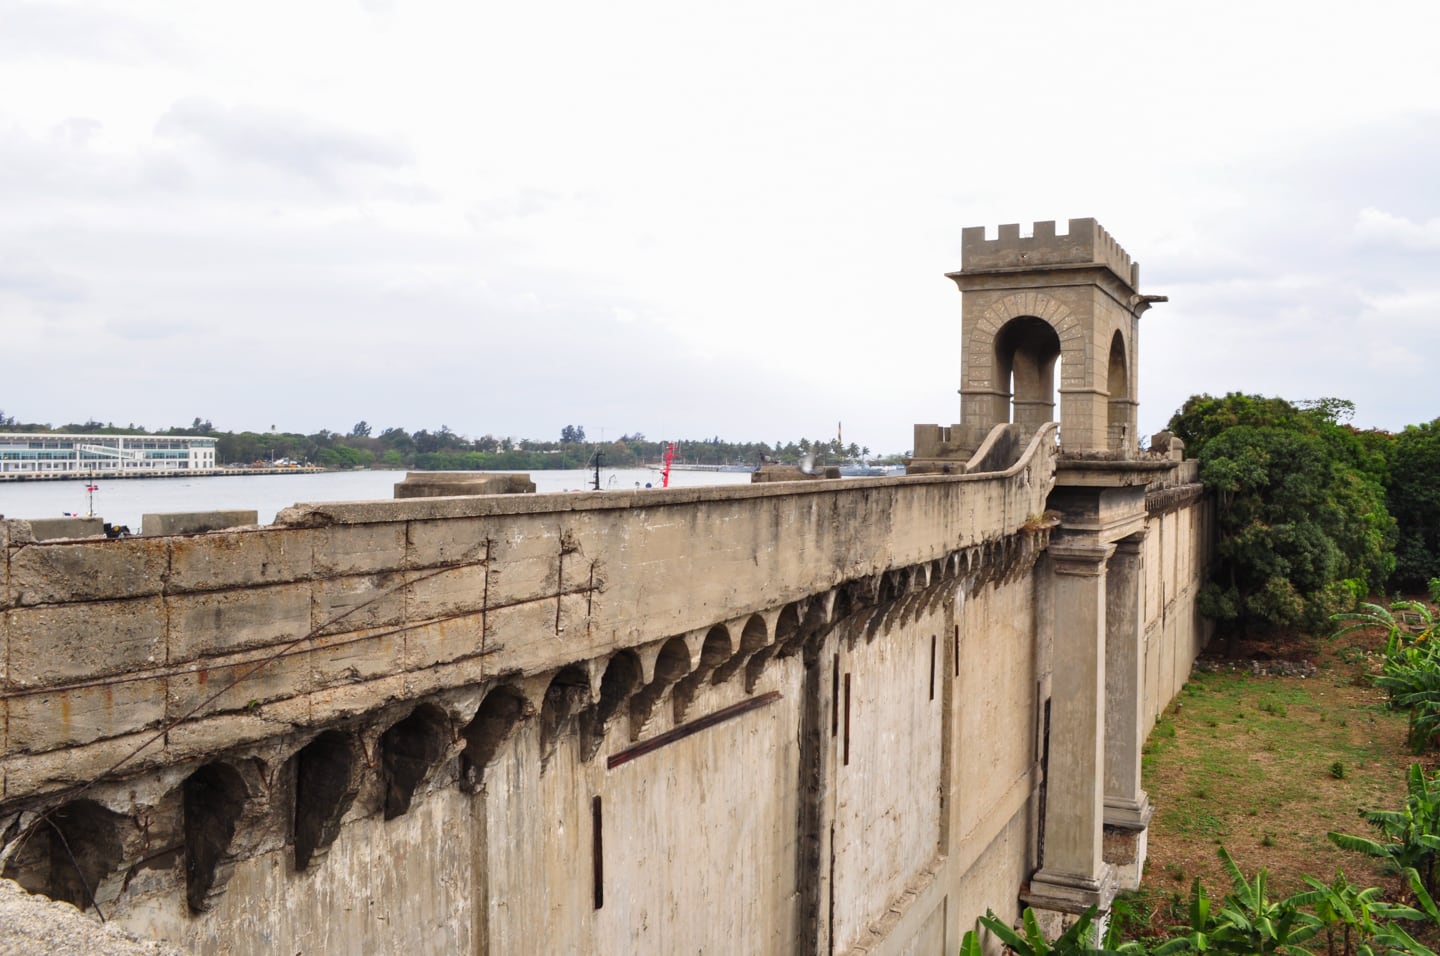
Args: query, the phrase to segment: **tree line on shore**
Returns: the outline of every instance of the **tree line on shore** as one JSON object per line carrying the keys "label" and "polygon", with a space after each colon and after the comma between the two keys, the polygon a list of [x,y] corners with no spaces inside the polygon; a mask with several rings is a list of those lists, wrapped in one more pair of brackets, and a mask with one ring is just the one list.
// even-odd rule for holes
{"label": "tree line on shore", "polygon": [[[636,467],[660,462],[669,442],[649,439],[638,431],[607,441],[588,441],[582,425],[565,425],[556,441],[486,435],[472,439],[445,426],[411,432],[397,426],[376,431],[366,420],[359,421],[345,434],[324,429],[309,435],[275,430],[231,432],[217,429],[210,420],[195,417],[190,425],[151,430],[133,423],[123,426],[93,420],[57,426],[20,422],[0,411],[0,430],[15,432],[50,432],[66,434],[151,434],[165,436],[203,436],[215,438],[217,463],[231,467],[282,461],[313,464],[329,468],[369,468],[435,470],[539,470],[584,468],[591,464],[598,451],[606,468]],[[796,465],[810,455],[818,465],[865,460],[899,463],[898,454],[871,459],[871,449],[852,442],[844,445],[839,438],[733,442],[716,437],[674,441],[676,463],[705,465],[756,464],[763,460]]]}

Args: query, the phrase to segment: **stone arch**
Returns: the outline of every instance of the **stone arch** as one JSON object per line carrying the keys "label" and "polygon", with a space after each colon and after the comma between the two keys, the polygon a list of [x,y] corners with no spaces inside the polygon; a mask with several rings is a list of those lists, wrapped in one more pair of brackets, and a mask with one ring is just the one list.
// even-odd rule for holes
{"label": "stone arch", "polygon": [[688,674],[691,668],[691,659],[689,647],[682,637],[672,637],[663,645],[656,661],[653,680],[633,696],[630,701],[631,739],[638,740],[660,699],[671,686]]}
{"label": "stone arch", "polygon": [[202,766],[184,780],[181,788],[182,820],[187,903],[193,913],[206,911],[229,877],[233,855],[231,850],[238,824],[244,813],[250,793],[239,771],[225,763],[215,762]]}
{"label": "stone arch", "polygon": [[[982,435],[996,424],[1014,421],[1032,431],[1047,421],[1058,421],[1054,407],[1056,392],[1087,387],[1086,341],[1082,322],[1059,300],[1041,291],[1013,292],[993,300],[965,330],[966,358],[962,375],[963,421]],[[1060,374],[1058,384],[1054,373],[1058,359]]]}
{"label": "stone arch", "polygon": [[796,603],[792,602],[783,607],[777,618],[775,628],[774,643],[779,644],[788,641],[794,637],[800,626],[800,618],[799,609]]}
{"label": "stone arch", "polygon": [[546,689],[540,713],[540,735],[542,766],[547,762],[554,751],[566,723],[575,715],[581,712],[589,702],[590,686],[588,675],[580,666],[570,665],[558,671]]}
{"label": "stone arch", "polygon": [[744,665],[747,659],[769,643],[769,629],[763,617],[759,613],[750,615],[743,627],[738,648],[729,660],[716,669],[711,677],[712,684],[719,685],[724,683]]}
{"label": "stone arch", "polygon": [[993,340],[995,379],[997,387],[1009,394],[1009,403],[1004,420],[1022,425],[1029,433],[1055,418],[1056,365],[1060,362],[1062,351],[1058,334],[1048,322],[1035,316],[1023,315],[1011,319],[998,331]]}
{"label": "stone arch", "polygon": [[511,735],[520,722],[532,713],[530,704],[519,690],[509,685],[501,685],[489,691],[473,718],[461,732],[465,745],[460,756],[460,782],[463,790],[474,793],[479,787],[486,769],[502,745]]}
{"label": "stone arch", "polygon": [[1128,351],[1123,333],[1117,329],[1112,336],[1107,367],[1107,422],[1109,447],[1113,450],[1122,450],[1130,445],[1132,434],[1135,403],[1131,396]]}
{"label": "stone arch", "polygon": [[751,655],[746,663],[746,693],[753,692],[769,660],[799,636],[802,621],[798,602],[790,602],[783,607],[776,620],[773,641]]}
{"label": "stone arch", "polygon": [[102,882],[119,870],[124,856],[120,830],[124,817],[93,801],[81,799],[54,808],[38,819],[23,839],[25,843],[6,864],[3,876],[13,880],[30,891],[68,902],[83,911],[97,905]]}
{"label": "stone arch", "polygon": [[381,778],[384,794],[384,819],[389,820],[408,812],[416,788],[441,761],[449,747],[452,738],[449,722],[440,708],[427,704],[416,708],[408,716],[394,724],[381,735],[378,743]]}
{"label": "stone arch", "polygon": [[673,695],[674,722],[682,722],[701,685],[722,665],[732,657],[732,643],[728,629],[722,624],[717,624],[709,630],[702,646],[699,663],[692,672],[681,679],[676,685]]}
{"label": "stone arch", "polygon": [[304,871],[318,853],[327,849],[338,835],[342,819],[358,792],[359,744],[353,734],[331,729],[321,734],[292,756],[295,786],[293,833],[296,870]]}
{"label": "stone arch", "polygon": [[971,357],[993,355],[995,338],[999,331],[1012,320],[1019,317],[1031,317],[1042,321],[1050,326],[1060,340],[1062,360],[1065,364],[1066,373],[1061,386],[1082,385],[1084,380],[1085,335],[1082,324],[1066,305],[1042,291],[1013,292],[1000,298],[987,307],[975,326]]}
{"label": "stone arch", "polygon": [[643,665],[637,653],[626,648],[613,655],[607,665],[601,680],[598,699],[583,721],[584,759],[591,760],[602,744],[610,722],[643,681]]}

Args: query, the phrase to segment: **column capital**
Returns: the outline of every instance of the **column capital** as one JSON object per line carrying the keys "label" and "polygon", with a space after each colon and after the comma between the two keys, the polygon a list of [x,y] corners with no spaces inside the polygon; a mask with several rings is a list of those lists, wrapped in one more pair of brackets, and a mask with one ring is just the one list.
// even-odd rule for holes
{"label": "column capital", "polygon": [[1115,542],[1115,546],[1117,553],[1129,555],[1138,555],[1143,549],[1145,541],[1148,535],[1148,528],[1143,528]]}
{"label": "column capital", "polygon": [[1098,577],[1104,575],[1106,563],[1116,549],[1116,545],[1103,543],[1093,540],[1077,540],[1067,541],[1063,539],[1059,541],[1052,541],[1047,550],[1054,563],[1054,569],[1057,574]]}

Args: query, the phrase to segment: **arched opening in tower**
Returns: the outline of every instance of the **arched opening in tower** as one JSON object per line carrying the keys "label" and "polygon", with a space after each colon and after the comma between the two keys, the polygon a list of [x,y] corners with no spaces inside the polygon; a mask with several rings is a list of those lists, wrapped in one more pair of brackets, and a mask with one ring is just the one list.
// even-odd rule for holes
{"label": "arched opening in tower", "polygon": [[1009,421],[1025,426],[1026,430],[1032,432],[1048,422],[1056,421],[1056,385],[1060,364],[1061,351],[1059,338],[1054,328],[1045,320],[1032,316],[1018,316],[1000,329],[995,338],[996,386],[1010,395]]}
{"label": "arched opening in tower", "polygon": [[1131,399],[1126,345],[1122,333],[1117,330],[1112,337],[1108,364],[1107,385],[1109,396],[1107,408],[1108,443],[1111,450],[1124,450],[1135,440],[1133,435],[1135,402]]}

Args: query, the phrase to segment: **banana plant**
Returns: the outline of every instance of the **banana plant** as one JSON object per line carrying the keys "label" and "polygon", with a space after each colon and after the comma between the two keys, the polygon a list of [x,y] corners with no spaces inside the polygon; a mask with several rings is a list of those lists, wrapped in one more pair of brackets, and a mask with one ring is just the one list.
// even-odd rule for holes
{"label": "banana plant", "polygon": [[1375,887],[1361,889],[1347,879],[1338,869],[1334,879],[1329,885],[1308,875],[1302,878],[1311,889],[1290,898],[1291,904],[1310,907],[1321,924],[1320,933],[1326,941],[1326,952],[1332,956],[1376,956],[1385,949],[1376,950],[1373,945],[1384,924],[1376,922],[1377,915],[1386,915],[1380,889]]}
{"label": "banana plant", "polygon": [[[1052,942],[1046,939],[1031,908],[1023,910],[1020,928],[1012,927],[988,910],[985,916],[979,917],[979,922],[1000,940],[1016,956],[1146,956],[1144,945],[1137,942],[1125,943],[1112,948],[1115,933],[1108,934],[1104,949],[1091,946],[1092,930],[1098,909],[1092,906],[1060,936]],[[981,951],[974,931],[969,931],[962,941],[961,956],[977,956]]]}
{"label": "banana plant", "polygon": [[1410,765],[1407,774],[1407,794],[1405,808],[1399,811],[1361,810],[1361,817],[1378,830],[1386,842],[1333,832],[1327,834],[1332,843],[1344,849],[1383,859],[1389,862],[1399,871],[1414,870],[1425,892],[1432,898],[1436,893],[1437,865],[1440,861],[1440,779],[1427,779],[1419,763]]}
{"label": "banana plant", "polygon": [[1303,912],[1291,900],[1271,901],[1266,891],[1267,872],[1263,867],[1258,871],[1253,881],[1247,880],[1228,851],[1222,846],[1218,852],[1223,865],[1232,880],[1233,890],[1225,898],[1216,918],[1217,927],[1211,938],[1212,948],[1227,952],[1263,956],[1267,954],[1309,954],[1301,945],[1319,932],[1320,922],[1314,915]]}
{"label": "banana plant", "polygon": [[1440,621],[1423,602],[1408,601],[1396,601],[1388,607],[1366,602],[1359,605],[1361,610],[1332,615],[1331,620],[1339,626],[1331,638],[1339,638],[1356,631],[1373,630],[1384,630],[1387,635],[1386,657],[1390,657],[1404,647],[1424,643],[1435,637],[1440,626]]}

